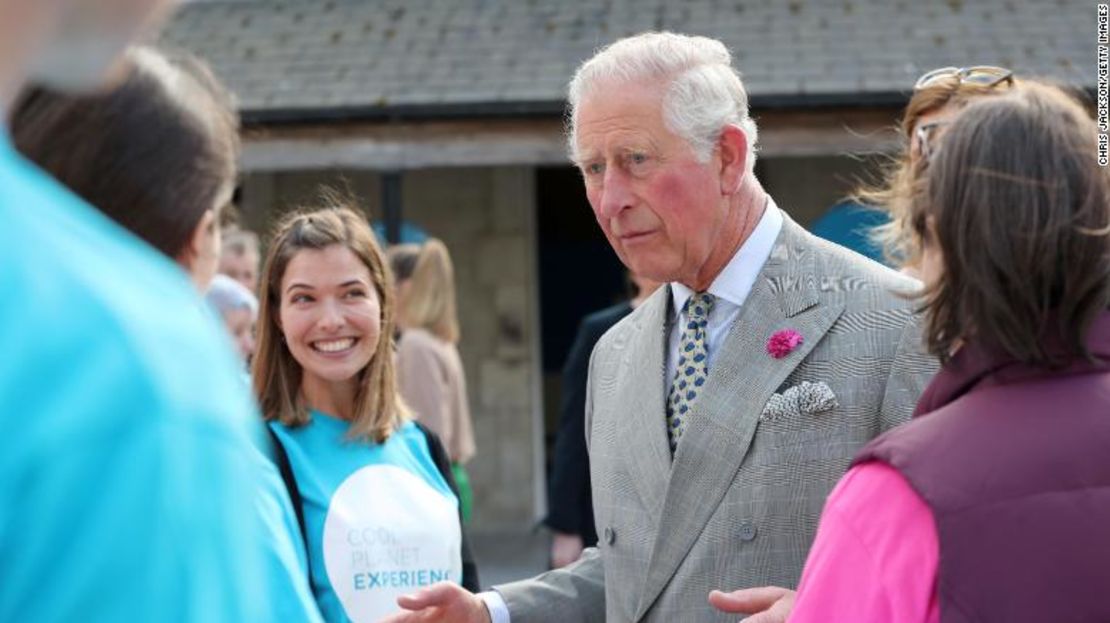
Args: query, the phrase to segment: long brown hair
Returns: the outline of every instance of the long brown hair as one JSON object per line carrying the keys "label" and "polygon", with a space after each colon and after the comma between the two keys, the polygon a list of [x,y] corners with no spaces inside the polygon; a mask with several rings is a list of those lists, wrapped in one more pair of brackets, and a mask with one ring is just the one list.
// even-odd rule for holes
{"label": "long brown hair", "polygon": [[369,363],[359,374],[354,410],[349,433],[352,438],[368,438],[380,443],[387,439],[410,415],[397,390],[393,353],[393,341],[395,306],[391,277],[373,233],[364,217],[334,193],[324,191],[325,199],[331,207],[293,213],[280,222],[271,241],[261,277],[261,292],[257,345],[252,367],[253,386],[264,417],[292,427],[310,423],[311,417],[301,397],[302,368],[289,351],[278,323],[280,311],[280,285],[289,263],[298,252],[307,249],[320,250],[337,244],[348,249],[366,265],[380,302],[380,340]]}
{"label": "long brown hair", "polygon": [[1057,87],[1027,82],[1005,94],[970,104],[949,127],[927,167],[926,189],[914,203],[916,230],[941,251],[943,274],[925,291],[926,341],[932,353],[945,360],[960,341],[971,340],[1032,365],[1057,366],[1088,353],[1084,339],[1091,322],[1110,305],[1110,170],[1097,165],[1097,127],[1085,108]]}
{"label": "long brown hair", "polygon": [[882,166],[881,181],[873,185],[864,185],[855,192],[853,198],[867,205],[878,207],[889,214],[890,222],[875,228],[871,235],[882,248],[887,258],[894,266],[915,266],[920,260],[920,245],[914,234],[910,205],[915,192],[915,186],[921,171],[911,160],[911,147],[916,127],[921,117],[949,105],[960,107],[983,96],[1005,92],[1000,86],[962,81],[954,75],[951,79],[937,81],[915,91],[909,101],[897,128],[903,148]]}
{"label": "long brown hair", "polygon": [[76,96],[35,87],[21,96],[12,113],[13,142],[20,152],[46,170],[95,207],[173,259],[179,257],[206,212],[224,207],[216,204],[234,183],[239,145],[237,116],[230,96],[203,62],[191,56],[171,56],[150,47],[130,48],[124,59],[125,77],[120,85],[102,94]]}

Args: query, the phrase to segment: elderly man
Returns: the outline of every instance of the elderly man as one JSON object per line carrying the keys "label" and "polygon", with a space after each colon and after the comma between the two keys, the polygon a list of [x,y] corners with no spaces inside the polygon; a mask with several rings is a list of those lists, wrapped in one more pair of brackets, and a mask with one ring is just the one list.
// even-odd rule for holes
{"label": "elderly man", "polygon": [[[667,284],[599,341],[591,359],[586,410],[594,504],[600,543],[571,566],[474,597],[451,585],[436,585],[400,601],[414,612],[393,621],[510,621],[514,623],[588,621],[736,621],[736,615],[717,610],[707,600],[711,589],[796,584],[826,495],[863,442],[908,418],[917,397],[936,365],[920,352],[910,301],[898,296],[916,284],[859,256],[809,235],[778,208],[753,175],[757,129],[748,114],[746,93],[723,44],[710,39],[653,32],[618,41],[582,65],[570,85],[570,148],[598,222],[619,256],[632,271]],[[715,603],[733,610],[733,601],[715,598]]]}

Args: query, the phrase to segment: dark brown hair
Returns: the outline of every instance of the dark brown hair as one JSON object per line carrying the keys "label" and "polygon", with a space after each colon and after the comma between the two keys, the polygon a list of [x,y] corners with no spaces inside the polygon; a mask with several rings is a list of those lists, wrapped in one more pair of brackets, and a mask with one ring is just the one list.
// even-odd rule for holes
{"label": "dark brown hair", "polygon": [[108,92],[87,96],[74,96],[36,87],[23,94],[12,114],[12,136],[17,149],[101,211],[170,257],[179,257],[206,211],[223,207],[215,204],[234,181],[239,144],[237,119],[230,97],[204,64],[191,57],[170,57],[154,49],[140,47],[129,50],[125,58],[123,82]]}
{"label": "dark brown hair", "polygon": [[397,389],[392,340],[395,324],[395,297],[391,276],[371,228],[364,217],[352,207],[351,202],[330,191],[324,191],[323,201],[328,208],[291,213],[280,222],[270,243],[261,278],[260,312],[257,325],[257,348],[252,365],[253,386],[264,417],[289,426],[300,426],[310,422],[311,417],[301,398],[302,369],[288,349],[279,324],[282,280],[289,263],[298,252],[306,249],[321,250],[336,244],[347,248],[366,265],[380,302],[380,338],[370,363],[360,372],[350,432],[352,438],[368,438],[378,442],[386,440],[410,415]]}
{"label": "dark brown hair", "polygon": [[1083,106],[1056,87],[1028,82],[1005,94],[970,104],[949,127],[927,167],[925,190],[914,203],[916,229],[941,252],[943,274],[925,291],[926,339],[930,351],[945,361],[959,342],[970,339],[989,349],[1000,350],[1022,363],[1055,367],[1088,353],[1083,339],[1091,323],[1110,304],[1110,170],[1097,165],[1096,125]]}
{"label": "dark brown hair", "polygon": [[390,246],[386,253],[395,282],[402,282],[411,279],[417,263],[420,253],[420,245],[416,243],[401,243]]}

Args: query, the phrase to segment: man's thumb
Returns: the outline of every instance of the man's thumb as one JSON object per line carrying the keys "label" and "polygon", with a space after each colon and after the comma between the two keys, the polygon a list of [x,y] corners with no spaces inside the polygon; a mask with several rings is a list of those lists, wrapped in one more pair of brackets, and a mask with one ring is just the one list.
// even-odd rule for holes
{"label": "man's thumb", "polygon": [[787,590],[777,587],[761,587],[739,590],[728,593],[716,590],[712,591],[709,595],[709,602],[720,611],[731,613],[754,614],[768,609],[785,594]]}
{"label": "man's thumb", "polygon": [[407,610],[419,610],[444,604],[449,600],[457,586],[449,582],[440,582],[411,594],[400,596],[397,600],[398,605]]}

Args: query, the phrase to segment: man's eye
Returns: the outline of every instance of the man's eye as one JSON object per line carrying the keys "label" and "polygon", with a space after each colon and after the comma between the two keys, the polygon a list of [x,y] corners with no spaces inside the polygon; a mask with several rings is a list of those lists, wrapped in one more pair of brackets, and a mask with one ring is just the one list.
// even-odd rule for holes
{"label": "man's eye", "polygon": [[650,159],[647,154],[638,152],[632,152],[625,157],[626,166],[633,168],[637,168],[648,163]]}
{"label": "man's eye", "polygon": [[603,164],[599,163],[590,163],[585,166],[584,170],[587,175],[594,176],[602,174],[604,170]]}

